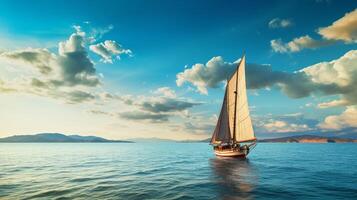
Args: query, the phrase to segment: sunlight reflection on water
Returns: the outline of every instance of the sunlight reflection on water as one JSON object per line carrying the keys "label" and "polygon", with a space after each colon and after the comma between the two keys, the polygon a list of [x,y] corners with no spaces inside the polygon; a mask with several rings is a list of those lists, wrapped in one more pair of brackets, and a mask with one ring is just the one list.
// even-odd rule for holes
{"label": "sunlight reflection on water", "polygon": [[252,163],[250,163],[249,159],[222,158],[217,157],[218,158],[211,158],[210,162],[212,169],[215,174],[216,181],[219,186],[219,196],[225,199],[251,199],[255,196],[252,193],[258,183],[258,175],[257,171]]}

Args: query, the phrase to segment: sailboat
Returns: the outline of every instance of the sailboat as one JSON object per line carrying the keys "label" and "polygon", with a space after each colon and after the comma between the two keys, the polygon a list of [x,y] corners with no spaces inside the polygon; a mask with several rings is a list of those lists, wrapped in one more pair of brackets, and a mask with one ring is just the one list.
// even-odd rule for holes
{"label": "sailboat", "polygon": [[213,147],[214,151],[217,156],[230,157],[242,157],[244,158],[249,154],[250,150],[254,148],[257,140],[255,136],[249,111],[246,89],[245,66],[245,55],[243,55],[234,72],[227,81],[223,102],[220,114],[214,131],[210,143]]}

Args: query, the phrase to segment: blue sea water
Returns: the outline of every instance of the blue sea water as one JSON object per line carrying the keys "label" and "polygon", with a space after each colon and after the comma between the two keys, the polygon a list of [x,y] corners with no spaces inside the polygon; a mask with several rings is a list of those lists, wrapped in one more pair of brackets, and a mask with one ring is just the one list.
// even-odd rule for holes
{"label": "blue sea water", "polygon": [[295,144],[259,143],[246,160],[232,159],[221,159],[214,156],[210,146],[203,143],[136,143],[130,144],[114,143],[98,144],[80,143],[48,143],[8,144],[0,143],[0,199],[149,199],[357,199],[357,144]]}

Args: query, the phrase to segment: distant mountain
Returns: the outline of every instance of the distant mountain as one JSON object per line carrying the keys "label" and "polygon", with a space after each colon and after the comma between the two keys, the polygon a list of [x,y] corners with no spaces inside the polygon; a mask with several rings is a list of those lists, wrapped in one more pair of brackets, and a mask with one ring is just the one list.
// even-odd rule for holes
{"label": "distant mountain", "polygon": [[32,142],[36,143],[47,142],[54,143],[59,142],[63,142],[72,143],[70,142],[79,143],[109,143],[113,142],[118,143],[130,143],[131,141],[114,140],[110,140],[99,137],[93,136],[68,135],[66,135],[58,133],[39,133],[41,134],[31,135],[16,135],[8,137],[2,138],[0,138],[0,142],[7,143],[28,143]]}
{"label": "distant mountain", "polygon": [[328,137],[309,135],[301,135],[297,136],[294,136],[277,138],[269,139],[262,139],[257,141],[259,142],[263,142],[282,143],[357,143],[357,140],[355,139],[343,138],[332,137]]}
{"label": "distant mountain", "polygon": [[112,140],[108,140],[100,137],[94,136],[88,136],[72,135],[67,136],[70,137],[70,138],[79,140],[87,142],[94,142],[92,141],[101,142],[107,142]]}

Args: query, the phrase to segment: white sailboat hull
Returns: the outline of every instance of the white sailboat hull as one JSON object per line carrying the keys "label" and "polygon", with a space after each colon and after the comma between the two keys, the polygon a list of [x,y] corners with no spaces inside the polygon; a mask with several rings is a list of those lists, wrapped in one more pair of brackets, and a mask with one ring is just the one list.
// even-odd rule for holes
{"label": "white sailboat hull", "polygon": [[216,156],[225,157],[240,157],[245,158],[248,154],[249,151],[245,150],[242,150],[238,148],[232,149],[218,150],[214,150],[214,152]]}

